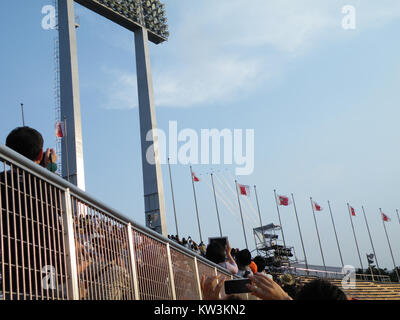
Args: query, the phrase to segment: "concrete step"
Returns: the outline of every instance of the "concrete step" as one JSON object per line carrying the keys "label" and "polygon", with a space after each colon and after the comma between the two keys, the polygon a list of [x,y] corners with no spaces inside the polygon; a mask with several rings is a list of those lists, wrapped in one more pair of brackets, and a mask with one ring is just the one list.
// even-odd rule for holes
{"label": "concrete step", "polygon": [[[330,279],[322,278],[328,281],[342,289],[346,294],[349,297],[359,300],[400,300],[400,283],[386,283],[378,282],[380,283],[364,280],[356,279],[356,286],[353,290],[352,288],[344,289],[342,286],[342,280],[338,279]],[[297,277],[300,279],[301,283],[305,284],[319,278],[313,277]]]}

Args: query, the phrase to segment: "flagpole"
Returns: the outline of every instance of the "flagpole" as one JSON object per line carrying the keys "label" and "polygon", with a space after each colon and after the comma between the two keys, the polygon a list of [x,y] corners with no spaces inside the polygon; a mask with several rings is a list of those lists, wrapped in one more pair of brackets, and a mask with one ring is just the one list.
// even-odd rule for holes
{"label": "flagpole", "polygon": [[23,127],[25,127],[24,111],[24,104],[23,103],[19,104],[21,105],[22,121]]}
{"label": "flagpole", "polygon": [[260,208],[258,198],[256,187],[256,185],[254,185],[254,188],[256,200],[258,212],[259,216],[260,224],[261,229],[263,238],[263,245],[265,246],[266,244],[264,232],[263,225],[262,221]]}
{"label": "flagpole", "polygon": [[171,190],[172,199],[174,214],[176,229],[176,234],[178,237],[179,239],[179,234],[177,218],[175,202],[174,192],[172,178],[170,162],[170,158],[168,158],[168,164],[170,180]]}
{"label": "flagpole", "polygon": [[70,178],[69,163],[68,146],[68,137],[67,126],[66,117],[64,117],[64,138],[66,150],[66,157],[67,175],[67,181],[70,182]]}
{"label": "flagpole", "polygon": [[[375,281],[374,276],[373,270],[370,263],[370,258],[369,260],[368,254],[366,254],[368,263],[370,269],[372,280],[373,281]],[[375,255],[374,258],[376,258]]]}
{"label": "flagpole", "polygon": [[246,246],[247,250],[248,249],[248,245],[247,240],[245,229],[243,217],[241,205],[240,200],[238,189],[238,183],[235,179],[236,190],[238,202],[241,218],[243,230]]}
{"label": "flagpole", "polygon": [[334,221],[331,207],[330,202],[328,199],[328,205],[332,222],[333,227],[336,239],[338,249],[342,265],[343,268],[344,266],[344,264],[342,255],[339,242],[335,225]]}
{"label": "flagpole", "polygon": [[286,248],[286,244],[284,234],[283,228],[282,224],[281,219],[277,197],[276,190],[274,190],[275,199],[277,208],[278,216],[281,230],[283,243],[285,248]]}
{"label": "flagpole", "polygon": [[363,206],[362,205],[362,209],[364,217],[368,232],[372,248],[374,255],[374,256],[376,263],[379,275],[381,275],[380,270],[380,269],[377,257],[374,246],[368,223],[365,211]]}
{"label": "flagpole", "polygon": [[195,205],[196,212],[198,225],[200,240],[202,242],[203,242],[201,230],[199,215],[197,202],[196,191],[195,193],[194,178],[192,168],[192,166],[190,166],[191,176],[193,190]]}
{"label": "flagpole", "polygon": [[211,173],[211,178],[213,190],[215,204],[217,217],[219,226],[220,235],[222,238],[222,231],[220,219],[218,207],[216,195],[215,186],[213,177],[213,173]]}
{"label": "flagpole", "polygon": [[363,269],[364,271],[362,262],[359,249],[357,240],[354,227],[351,215],[351,212],[349,203],[347,203],[349,214],[350,219],[353,233],[358,254],[361,267],[362,271]]}
{"label": "flagpole", "polygon": [[390,242],[387,231],[384,219],[383,218],[383,213],[381,208],[379,208],[381,215],[381,217],[382,221],[386,236],[388,243],[389,248],[391,255],[394,266],[394,270],[396,273],[396,277],[397,275],[398,282],[400,282],[400,278],[397,269],[393,254]]}
{"label": "flagpole", "polygon": [[307,274],[309,274],[308,268],[309,270],[308,263],[306,255],[305,248],[303,240],[302,234],[298,217],[297,209],[296,206],[293,193],[291,195],[293,203],[295,213],[298,227],[300,237],[303,251],[305,263],[307,271]]}
{"label": "flagpole", "polygon": [[[313,215],[314,220],[317,234],[318,239],[320,248],[321,255],[325,271],[326,273],[327,271],[324,257],[319,233],[316,219],[314,207],[313,201],[311,196],[310,198],[311,204]],[[327,276],[327,274],[324,275]]]}
{"label": "flagpole", "polygon": [[[286,245],[284,234],[283,228],[282,224],[281,219],[279,208],[278,202],[277,201],[277,197],[276,190],[274,190],[275,200],[277,208],[278,216],[281,230],[282,236],[284,246],[285,250],[287,248]],[[290,260],[288,257],[288,267],[290,270]]]}

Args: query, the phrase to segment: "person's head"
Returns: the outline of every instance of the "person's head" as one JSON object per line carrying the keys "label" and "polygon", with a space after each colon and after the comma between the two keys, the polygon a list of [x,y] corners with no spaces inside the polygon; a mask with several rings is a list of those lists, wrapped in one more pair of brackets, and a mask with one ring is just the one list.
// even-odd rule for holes
{"label": "person's head", "polygon": [[19,127],[15,129],[10,132],[6,139],[6,146],[35,162],[40,163],[43,157],[43,137],[39,132],[34,129],[24,126],[26,127]]}
{"label": "person's head", "polygon": [[282,285],[282,289],[293,299],[295,299],[297,294],[299,290],[299,288],[295,285]]}
{"label": "person's head", "polygon": [[249,250],[248,249],[244,249],[240,251],[236,254],[237,263],[241,266],[246,267],[244,266],[249,266],[251,262],[251,254]]}
{"label": "person's head", "polygon": [[222,245],[218,242],[212,242],[207,246],[206,253],[206,258],[211,261],[217,264],[224,262],[225,262],[225,249],[223,245]]}
{"label": "person's head", "polygon": [[334,285],[328,281],[321,279],[316,279],[304,285],[298,292],[296,296],[296,300],[348,300],[345,294],[338,286]]}
{"label": "person's head", "polygon": [[253,260],[254,262],[257,266],[258,273],[259,272],[265,271],[264,270],[266,266],[266,263],[265,258],[264,258],[260,256],[256,256]]}

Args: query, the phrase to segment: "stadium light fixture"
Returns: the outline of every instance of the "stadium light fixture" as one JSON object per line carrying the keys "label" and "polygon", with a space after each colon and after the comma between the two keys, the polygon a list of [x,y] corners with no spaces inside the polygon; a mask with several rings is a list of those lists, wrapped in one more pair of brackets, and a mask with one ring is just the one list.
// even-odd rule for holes
{"label": "stadium light fixture", "polygon": [[169,34],[166,16],[166,6],[159,0],[76,0],[74,1],[130,30],[135,31],[139,28],[145,27],[148,32],[148,37],[151,42],[158,44],[168,40],[170,34]]}

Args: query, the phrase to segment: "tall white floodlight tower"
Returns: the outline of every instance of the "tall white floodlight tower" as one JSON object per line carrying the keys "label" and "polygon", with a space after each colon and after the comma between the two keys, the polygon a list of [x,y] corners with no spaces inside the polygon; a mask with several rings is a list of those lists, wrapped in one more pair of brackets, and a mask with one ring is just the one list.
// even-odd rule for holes
{"label": "tall white floodlight tower", "polygon": [[[138,87],[140,125],[145,212],[146,225],[157,232],[167,236],[164,194],[158,144],[158,140],[153,134],[156,127],[156,117],[148,41],[159,44],[167,40],[169,36],[165,7],[159,0],[58,0],[60,51],[61,118],[66,120],[66,138],[63,144],[63,177],[68,179],[83,190],[85,185],[83,159],[82,132],[79,93],[78,66],[74,15],[74,1],[101,15],[127,29],[135,33],[135,45]],[[147,150],[154,150],[154,159],[146,159]],[[67,170],[67,160],[69,165]]]}

